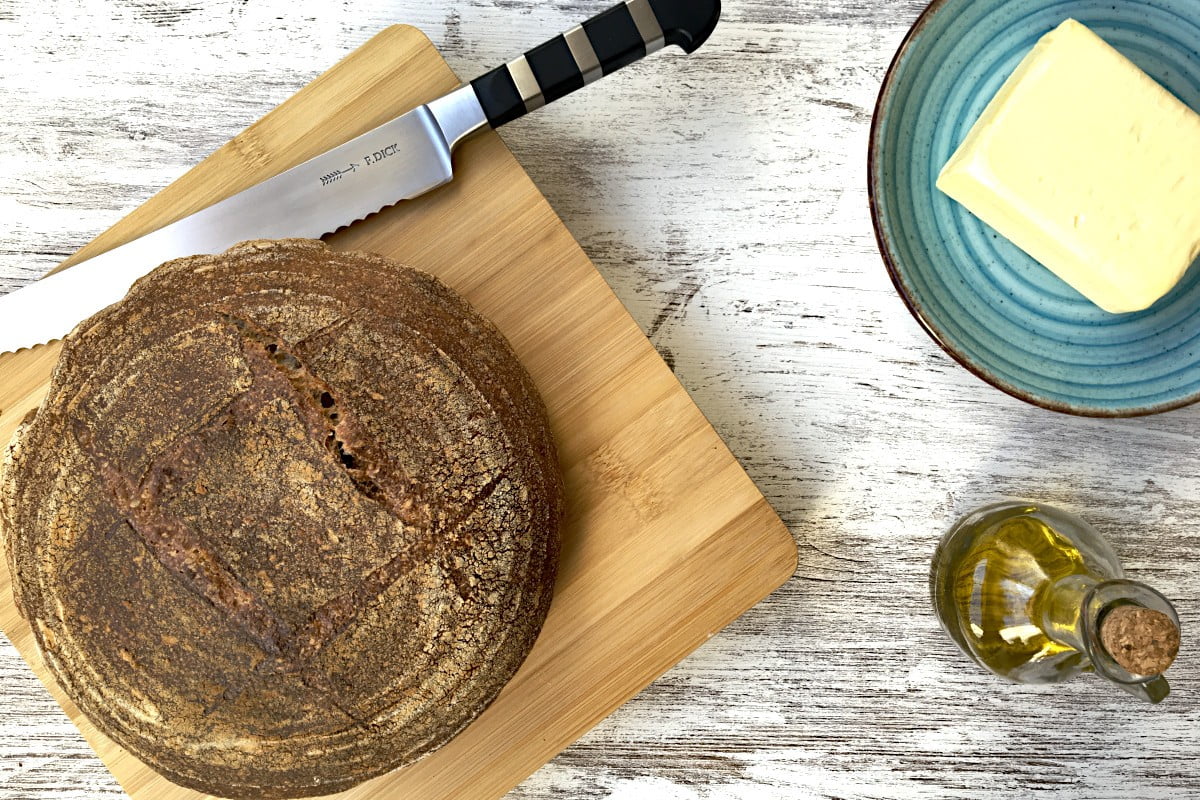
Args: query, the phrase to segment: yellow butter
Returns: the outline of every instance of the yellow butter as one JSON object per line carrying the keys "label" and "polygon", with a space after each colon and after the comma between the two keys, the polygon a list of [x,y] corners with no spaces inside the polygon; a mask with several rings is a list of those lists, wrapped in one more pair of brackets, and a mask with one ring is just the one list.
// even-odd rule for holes
{"label": "yellow butter", "polygon": [[1082,24],[1070,19],[1041,39],[999,91],[940,174],[937,186],[1103,309],[1118,313],[1144,309],[1169,292],[1200,253],[1200,117]]}

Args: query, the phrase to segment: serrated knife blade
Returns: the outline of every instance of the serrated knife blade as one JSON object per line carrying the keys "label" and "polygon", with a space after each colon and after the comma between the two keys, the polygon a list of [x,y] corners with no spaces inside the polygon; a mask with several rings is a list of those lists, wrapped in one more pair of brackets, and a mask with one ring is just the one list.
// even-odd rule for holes
{"label": "serrated knife blade", "polygon": [[[424,105],[325,153],[165,227],[40,280],[0,298],[0,352],[12,351],[62,337],[83,320],[123,297],[136,280],[164,262],[189,255],[220,252],[243,240],[298,237],[317,238],[402,200],[416,197],[452,179],[451,144],[430,107]],[[469,89],[457,99],[463,120],[472,113],[480,128],[487,121]]]}
{"label": "serrated knife blade", "polygon": [[453,179],[452,153],[460,140],[490,125],[494,129],[577,89],[670,43],[689,53],[699,47],[715,27],[720,13],[720,0],[628,0],[445,95],[280,174],[169,225],[0,297],[0,354],[62,338],[82,321],[123,297],[136,280],[166,261],[191,255],[218,253],[246,239],[320,238],[401,201],[412,199]]}

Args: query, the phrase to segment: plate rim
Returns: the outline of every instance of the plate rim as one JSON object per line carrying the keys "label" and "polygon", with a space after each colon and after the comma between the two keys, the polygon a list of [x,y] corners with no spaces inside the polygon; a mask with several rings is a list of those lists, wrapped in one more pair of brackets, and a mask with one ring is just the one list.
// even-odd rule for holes
{"label": "plate rim", "polygon": [[882,193],[880,167],[882,146],[881,131],[885,107],[890,102],[899,66],[916,39],[939,12],[952,2],[972,2],[976,0],[931,0],[906,33],[888,66],[874,105],[868,141],[867,176],[867,193],[871,220],[877,246],[892,284],[911,315],[930,338],[957,363],[981,380],[1004,393],[1034,406],[1073,416],[1097,418],[1128,418],[1152,415],[1182,408],[1200,402],[1200,391],[1158,404],[1112,408],[1077,404],[1051,399],[1010,383],[973,361],[940,333],[902,277],[897,258],[893,254],[890,238],[884,231],[878,195]]}

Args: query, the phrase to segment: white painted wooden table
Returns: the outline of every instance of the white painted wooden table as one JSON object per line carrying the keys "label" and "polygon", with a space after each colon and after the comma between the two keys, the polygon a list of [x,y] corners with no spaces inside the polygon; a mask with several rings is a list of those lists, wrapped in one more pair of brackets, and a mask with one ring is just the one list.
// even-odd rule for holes
{"label": "white painted wooden table", "polygon": [[[955,365],[921,332],[891,288],[873,242],[865,192],[867,134],[883,72],[922,0],[726,0],[725,18],[709,44],[692,58],[658,56],[503,129],[505,139],[793,531],[802,549],[797,577],[524,783],[513,797],[678,800],[829,798],[1194,797],[1200,794],[1198,563],[1200,559],[1200,407],[1131,422],[1075,419],[1028,407],[984,385]],[[471,77],[606,7],[608,0],[0,0],[0,290],[31,281],[388,23],[407,22],[423,27],[460,74]],[[1111,537],[1130,571],[1178,601],[1186,634],[1168,702],[1151,709],[1086,677],[1059,689],[1008,686],[967,664],[938,628],[927,603],[927,563],[940,534],[957,515],[991,498],[1035,497],[1079,511]],[[121,791],[6,641],[0,649],[0,799],[121,797]]]}

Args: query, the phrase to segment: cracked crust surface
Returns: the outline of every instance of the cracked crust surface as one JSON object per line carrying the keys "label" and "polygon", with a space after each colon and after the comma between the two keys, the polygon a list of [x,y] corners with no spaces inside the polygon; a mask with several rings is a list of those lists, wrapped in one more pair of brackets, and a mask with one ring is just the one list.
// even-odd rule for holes
{"label": "cracked crust surface", "polygon": [[449,740],[485,708],[514,673],[534,642],[549,605],[557,559],[563,489],[544,409],[528,376],[499,332],[435,278],[369,254],[333,252],[317,241],[244,242],[223,254],[171,261],[137,283],[125,300],[85,322],[67,340],[47,398],[7,447],[0,473],[0,520],[17,600],[52,671],[69,696],[104,733],[176,783],[225,797],[296,797],[336,792],[416,759]]}

